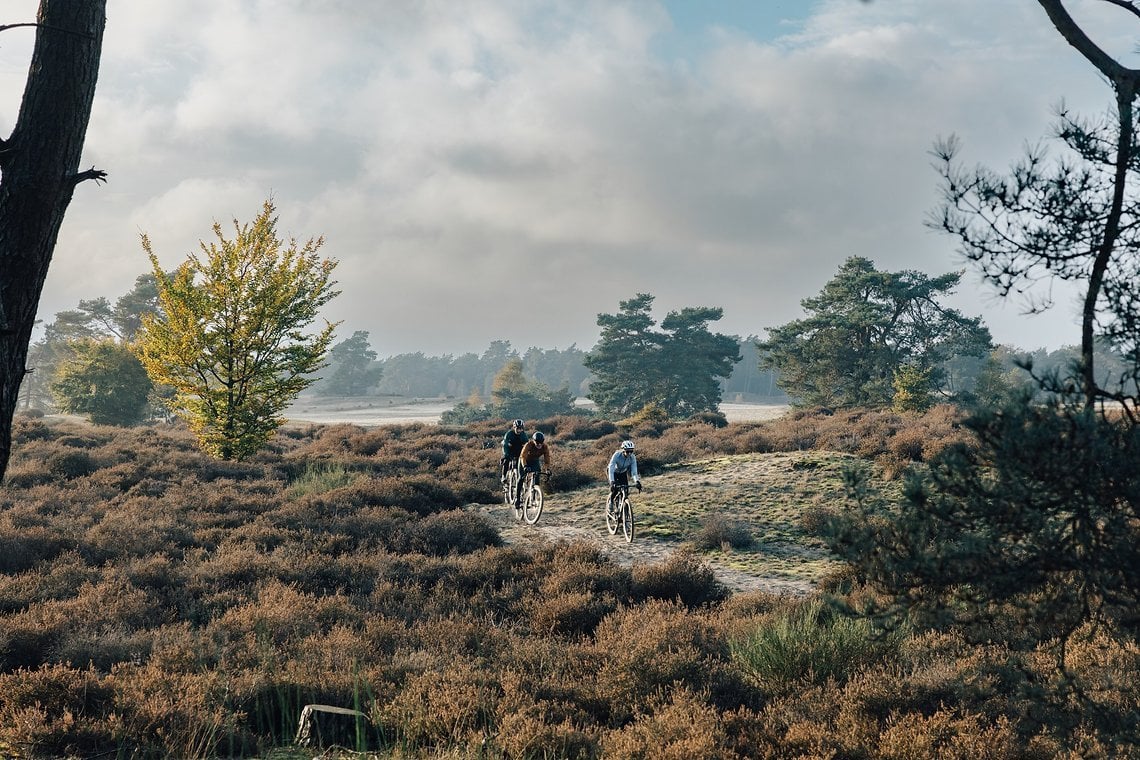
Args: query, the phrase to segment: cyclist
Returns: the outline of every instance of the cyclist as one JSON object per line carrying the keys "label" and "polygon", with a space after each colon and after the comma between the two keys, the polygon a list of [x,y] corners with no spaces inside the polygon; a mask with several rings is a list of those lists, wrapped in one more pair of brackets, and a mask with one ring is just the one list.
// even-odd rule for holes
{"label": "cyclist", "polygon": [[528,472],[533,472],[536,485],[540,474],[543,460],[547,469],[550,470],[550,456],[549,447],[545,442],[545,435],[540,431],[536,431],[528,442],[523,447],[518,458],[519,480],[515,496],[515,505],[519,506],[526,476]]}
{"label": "cyclist", "polygon": [[524,420],[515,418],[511,428],[506,431],[502,440],[502,455],[500,460],[501,482],[506,484],[508,467],[517,467],[518,457],[524,446],[528,441],[528,437],[524,429]]}
{"label": "cyclist", "polygon": [[611,509],[619,487],[628,486],[631,475],[636,487],[640,493],[641,485],[635,453],[635,443],[631,440],[625,440],[613,454],[608,464],[607,473],[610,489],[610,493],[606,509]]}

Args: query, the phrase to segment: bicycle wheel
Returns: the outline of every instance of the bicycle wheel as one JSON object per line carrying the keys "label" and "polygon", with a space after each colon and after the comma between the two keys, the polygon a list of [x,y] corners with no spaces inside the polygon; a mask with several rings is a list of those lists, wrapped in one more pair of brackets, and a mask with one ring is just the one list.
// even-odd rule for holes
{"label": "bicycle wheel", "polygon": [[522,510],[516,501],[516,495],[518,491],[519,476],[517,470],[508,478],[510,490],[509,502],[513,509],[516,519],[522,520],[523,515]]}
{"label": "bicycle wheel", "polygon": [[505,483],[502,484],[502,495],[504,504],[510,506],[513,502],[513,486],[516,476],[514,472],[510,470],[508,470]]}
{"label": "bicycle wheel", "polygon": [[526,495],[523,506],[523,518],[526,523],[532,525],[537,522],[542,512],[544,501],[544,495],[540,485],[531,480]]}
{"label": "bicycle wheel", "polygon": [[621,506],[621,521],[623,534],[627,543],[632,542],[634,531],[632,505],[627,496],[623,494]]}
{"label": "bicycle wheel", "polygon": [[616,504],[607,499],[605,510],[606,526],[610,535],[615,535],[617,531],[619,522],[618,517],[620,506],[620,496],[613,501],[619,502]]}

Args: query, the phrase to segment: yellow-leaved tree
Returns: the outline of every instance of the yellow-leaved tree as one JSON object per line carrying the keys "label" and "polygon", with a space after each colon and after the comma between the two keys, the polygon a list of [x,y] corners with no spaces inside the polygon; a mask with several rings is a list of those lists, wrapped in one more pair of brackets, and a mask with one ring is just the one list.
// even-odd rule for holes
{"label": "yellow-leaved tree", "polygon": [[275,206],[268,200],[254,222],[244,225],[234,220],[235,238],[227,239],[220,224],[213,225],[216,243],[200,243],[201,255],[192,255],[169,275],[162,269],[146,235],[141,239],[157,280],[161,313],[146,316],[133,347],[154,383],[173,387],[172,411],[187,422],[204,451],[222,459],[244,459],[257,451],[285,420],[280,415],[302,390],[317,380],[311,374],[323,367],[336,325],[326,322],[323,329],[307,335],[304,330],[317,319],[320,309],[338,294],[330,277],[337,261],[317,257],[323,238],[311,239],[302,246],[292,239],[287,244],[277,237]]}

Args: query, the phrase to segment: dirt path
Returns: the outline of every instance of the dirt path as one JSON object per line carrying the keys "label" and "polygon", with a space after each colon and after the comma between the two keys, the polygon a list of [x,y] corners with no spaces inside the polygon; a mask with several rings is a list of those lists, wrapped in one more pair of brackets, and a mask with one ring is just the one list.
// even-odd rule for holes
{"label": "dirt path", "polygon": [[761,591],[786,595],[805,595],[814,588],[819,577],[836,563],[821,545],[799,530],[799,518],[805,508],[839,497],[838,471],[843,459],[840,455],[820,455],[814,451],[789,454],[757,454],[693,463],[647,479],[645,492],[633,495],[636,531],[633,543],[626,543],[621,534],[609,536],[602,511],[607,488],[601,486],[550,495],[539,523],[531,527],[515,519],[512,509],[504,505],[471,505],[496,526],[507,543],[583,540],[599,547],[620,564],[655,563],[668,559],[675,551],[691,551],[690,544],[711,505],[732,505],[731,518],[755,537],[754,546],[746,550],[726,549],[702,554],[702,559],[725,585],[735,591]]}

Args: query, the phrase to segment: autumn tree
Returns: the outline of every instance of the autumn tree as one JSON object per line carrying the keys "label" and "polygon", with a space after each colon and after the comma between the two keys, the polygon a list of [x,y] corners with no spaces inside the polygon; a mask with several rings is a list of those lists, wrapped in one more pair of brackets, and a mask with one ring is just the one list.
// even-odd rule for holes
{"label": "autumn tree", "polygon": [[508,360],[498,372],[493,377],[491,387],[491,398],[496,403],[501,403],[505,397],[525,390],[528,384],[523,371],[523,360],[515,356]]}
{"label": "autumn tree", "polygon": [[491,403],[481,404],[479,398],[474,396],[444,413],[441,420],[444,424],[468,424],[475,421],[497,418],[518,418],[539,419],[557,415],[579,414],[574,405],[575,397],[565,385],[553,390],[544,383],[526,376],[522,359],[513,354],[492,378]]}
{"label": "autumn tree", "polygon": [[[991,348],[990,334],[978,318],[968,318],[941,303],[959,283],[960,272],[931,277],[916,271],[882,272],[868,258],[850,257],[818,295],[801,301],[807,317],[770,329],[768,339],[759,343],[763,366],[778,370],[780,387],[804,405],[838,407],[882,407],[892,405],[896,384],[904,388],[911,404],[917,389],[919,396],[942,389],[944,381],[943,363],[955,356],[985,356]],[[923,377],[923,388],[914,387],[913,379]]]}
{"label": "autumn tree", "polygon": [[303,389],[317,380],[312,374],[322,367],[336,326],[328,323],[316,333],[305,334],[304,330],[317,319],[320,309],[338,294],[330,277],[337,262],[317,257],[324,240],[317,238],[300,245],[294,239],[286,243],[277,237],[275,208],[268,200],[252,224],[234,223],[234,238],[226,238],[220,224],[214,224],[215,243],[200,243],[202,256],[192,255],[169,276],[162,269],[147,236],[141,238],[157,281],[161,314],[145,316],[134,349],[154,382],[173,387],[172,411],[187,421],[204,451],[223,459],[241,459],[255,453],[284,421],[280,414]]}
{"label": "autumn tree", "polygon": [[583,359],[585,366],[594,374],[587,394],[604,414],[629,415],[652,406],[668,417],[678,418],[704,411],[717,411],[721,400],[719,378],[727,378],[740,357],[736,338],[710,332],[707,325],[723,316],[723,309],[706,307],[687,308],[667,314],[659,329],[651,314],[654,297],[648,294],[638,294],[632,299],[620,302],[618,314],[600,314],[597,319],[601,334],[597,344]]}
{"label": "autumn tree", "polygon": [[[103,180],[106,173],[95,169],[78,170],[95,93],[104,32],[106,0],[41,0],[35,25],[36,37],[21,105],[11,134],[0,140],[0,477],[5,473],[11,452],[11,426],[20,386],[26,372],[26,358],[41,294],[62,222],[76,187],[84,180]],[[34,24],[7,24],[2,30]]]}

